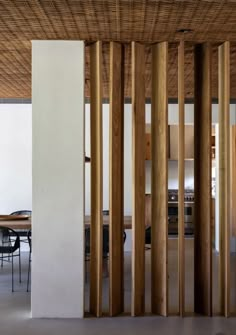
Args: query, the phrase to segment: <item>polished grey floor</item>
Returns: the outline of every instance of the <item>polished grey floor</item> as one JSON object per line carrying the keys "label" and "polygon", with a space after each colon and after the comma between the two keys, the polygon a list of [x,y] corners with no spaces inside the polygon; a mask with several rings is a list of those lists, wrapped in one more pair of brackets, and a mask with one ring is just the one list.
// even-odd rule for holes
{"label": "polished grey floor", "polygon": [[[208,318],[195,316],[182,318],[173,316],[166,318],[153,316],[137,317],[133,318],[128,316],[118,317],[113,318],[103,317],[99,319],[93,318],[86,318],[82,320],[74,319],[31,319],[30,314],[30,293],[26,293],[26,286],[28,259],[27,252],[23,256],[23,280],[21,284],[17,284],[17,276],[16,279],[16,292],[11,293],[11,278],[9,274],[10,268],[6,264],[0,271],[0,335],[14,335],[12,334],[25,335],[31,334],[38,335],[56,334],[58,335],[73,334],[90,335],[109,334],[113,335],[124,334],[133,334],[137,335],[142,334],[162,334],[201,335],[236,335],[236,318],[233,317],[228,319],[221,317]],[[176,266],[174,247],[169,252],[169,258],[175,257],[169,266]],[[129,302],[129,281],[127,276],[126,289],[126,298]],[[129,271],[130,265],[130,255],[126,255],[126,270]],[[173,300],[175,300],[174,287],[172,290]],[[107,279],[104,275],[104,286],[106,286]],[[189,307],[191,310],[191,299],[189,299]],[[147,251],[146,259],[148,260],[149,256]],[[175,281],[175,276],[173,271],[173,281]],[[125,309],[129,309],[128,302]],[[191,254],[191,248],[188,252]],[[174,301],[173,310],[175,305]]]}

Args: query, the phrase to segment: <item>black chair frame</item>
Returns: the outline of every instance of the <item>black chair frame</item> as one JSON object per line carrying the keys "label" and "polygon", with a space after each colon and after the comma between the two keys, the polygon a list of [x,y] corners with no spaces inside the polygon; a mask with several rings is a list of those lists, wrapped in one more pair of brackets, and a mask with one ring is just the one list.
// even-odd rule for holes
{"label": "black chair frame", "polygon": [[[8,262],[11,261],[12,277],[12,292],[14,292],[14,259],[15,257],[19,257],[19,281],[21,284],[21,263],[20,242],[20,238],[18,233],[14,230],[8,227],[5,227],[1,226],[0,228],[0,232],[2,232],[2,243],[0,246],[0,252],[1,268],[3,265],[3,261],[7,259]],[[18,253],[15,252],[18,251]]]}
{"label": "black chair frame", "polygon": [[[103,250],[102,248],[103,254],[103,258],[104,260],[108,260],[109,258],[109,226],[107,225],[103,225]],[[90,227],[86,227],[85,230],[85,262],[89,261],[90,259]],[[123,235],[123,240],[125,244],[126,238],[126,233],[124,230]],[[86,279],[87,282],[87,271],[85,271],[86,275],[85,279]],[[108,271],[107,269],[107,273],[108,275]]]}
{"label": "black chair frame", "polygon": [[29,230],[27,235],[29,246],[29,254],[28,267],[27,282],[27,292],[29,292],[29,284],[30,280],[31,266],[31,257],[32,247],[31,234],[31,230]]}
{"label": "black chair frame", "polygon": [[[18,233],[20,237],[24,237],[25,238],[21,239],[21,242],[28,243],[28,230],[20,229],[22,230],[17,230]],[[17,210],[19,211],[15,211],[10,214],[11,215],[26,215],[30,216],[32,215],[32,211],[30,210]]]}

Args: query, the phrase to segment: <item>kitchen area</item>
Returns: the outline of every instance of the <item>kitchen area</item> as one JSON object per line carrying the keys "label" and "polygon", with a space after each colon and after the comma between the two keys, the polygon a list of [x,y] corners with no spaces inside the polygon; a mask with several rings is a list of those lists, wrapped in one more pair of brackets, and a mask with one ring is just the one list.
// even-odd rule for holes
{"label": "kitchen area", "polygon": [[[168,125],[168,132],[169,137],[168,146],[169,144],[168,151],[169,153],[168,158],[168,234],[173,237],[178,235],[178,125]],[[194,235],[194,125],[187,124],[189,125],[185,125],[185,184],[184,207],[185,235],[190,237]],[[149,123],[146,127],[146,193],[145,197],[146,211],[146,224],[147,226],[151,225],[151,162],[151,137],[150,126]],[[211,150],[212,162],[212,218],[211,222],[213,234],[214,234],[215,216],[215,127],[213,124],[212,129],[212,146]]]}
{"label": "kitchen area", "polygon": [[[178,212],[177,208],[178,200],[178,137],[178,105],[174,103],[168,105],[168,134],[169,138],[168,171],[168,203],[169,233],[171,237],[177,236],[178,218]],[[193,215],[194,213],[194,114],[194,105],[190,103],[185,105],[185,201],[185,210],[186,236],[193,237],[194,231]],[[124,123],[124,216],[131,220],[132,214],[132,121],[131,104],[125,104]],[[213,245],[216,237],[216,244],[218,250],[219,240],[217,210],[217,182],[218,178],[217,173],[218,135],[218,104],[212,104],[212,123],[211,146],[212,168],[211,172],[212,180],[212,210],[211,215],[212,237]],[[145,104],[146,119],[145,152],[145,205],[146,209],[145,220],[145,225],[150,227],[151,221],[151,130],[150,124],[151,120],[151,104]],[[109,141],[106,140],[109,138],[109,104],[103,104],[103,204],[103,210],[109,210]],[[85,104],[85,154],[90,157],[90,104]],[[85,215],[90,216],[90,164],[86,164],[85,173]],[[126,231],[127,236],[125,244],[125,251],[131,251],[132,247],[131,230]],[[230,119],[231,125],[236,124],[236,109],[234,104],[230,104]]]}

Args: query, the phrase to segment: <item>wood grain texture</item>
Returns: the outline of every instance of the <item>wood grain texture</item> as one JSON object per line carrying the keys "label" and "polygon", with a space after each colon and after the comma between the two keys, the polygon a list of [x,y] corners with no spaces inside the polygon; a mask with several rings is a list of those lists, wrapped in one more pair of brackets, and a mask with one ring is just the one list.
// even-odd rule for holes
{"label": "wood grain texture", "polygon": [[168,221],[168,204],[167,200],[168,194],[168,142],[168,110],[167,99],[168,95],[167,84],[168,45],[166,41],[152,46],[152,118],[151,122],[152,154],[152,182],[151,186],[152,200],[152,218],[151,251],[151,268],[152,272],[151,277],[151,305],[152,313],[167,316],[168,312],[168,286],[167,261]]}
{"label": "wood grain texture", "polygon": [[132,212],[133,225],[132,236],[133,240],[132,251],[132,297],[131,312],[133,316],[136,316],[144,314],[145,308],[145,46],[135,42],[132,42],[132,116],[133,156],[132,167],[133,165],[133,207]]}
{"label": "wood grain texture", "polygon": [[185,230],[184,215],[184,194],[185,172],[185,124],[184,89],[184,41],[181,41],[178,50],[178,98],[179,116],[178,139],[178,199],[178,260],[179,300],[179,310],[180,316],[184,316],[185,306],[185,257],[184,234]]}
{"label": "wood grain texture", "polygon": [[231,208],[230,209],[230,214],[232,234],[233,237],[236,237],[236,125],[232,125],[230,129],[230,200],[231,198],[230,204]]}
{"label": "wood grain texture", "polygon": [[109,178],[110,194],[110,215],[109,238],[109,267],[110,271],[109,284],[109,305],[110,315],[113,316],[122,313],[124,310],[124,255],[123,241],[124,221],[123,205],[124,199],[124,177],[123,179],[124,171],[124,48],[120,43],[112,42],[110,44],[110,174]]}
{"label": "wood grain texture", "polygon": [[196,313],[212,316],[212,245],[211,222],[211,127],[211,58],[212,56],[210,43],[195,45],[195,89],[194,112],[194,150],[195,154],[194,167],[194,181],[195,203],[195,214],[194,218],[195,226],[194,275],[194,309]]}
{"label": "wood grain texture", "polygon": [[[190,125],[185,125],[184,128],[184,147],[185,159],[193,159],[194,157],[194,126]],[[171,125],[169,126],[170,138],[170,159],[173,160],[178,160],[179,143],[178,138],[179,130],[179,126],[177,125]]]}
{"label": "wood grain texture", "polygon": [[185,157],[188,159],[193,159],[194,157],[194,126],[190,125],[186,125],[185,128]]}
{"label": "wood grain texture", "polygon": [[[124,229],[132,229],[132,217],[130,216],[124,216]],[[104,226],[108,226],[110,222],[110,218],[109,215],[104,215],[103,218],[103,224]],[[91,221],[91,216],[85,216],[85,227],[90,227]],[[1,220],[0,222],[1,224]]]}
{"label": "wood grain texture", "polygon": [[3,219],[3,217],[0,221],[0,226],[7,227],[13,229],[19,229],[28,230],[32,228],[31,219],[19,219],[17,220]]}
{"label": "wood grain texture", "polygon": [[7,221],[7,220],[11,221],[18,220],[22,220],[31,219],[31,215],[20,214],[18,215],[7,214],[5,215],[0,215],[0,221],[4,220]]}
{"label": "wood grain texture", "polygon": [[230,42],[225,42],[219,46],[219,215],[220,237],[220,261],[219,265],[220,271],[220,310],[223,315],[227,317],[230,315],[230,218],[229,214],[230,206],[229,191],[230,193],[229,176],[230,172],[229,153],[229,126],[230,122],[229,120],[230,76]]}
{"label": "wood grain texture", "polygon": [[102,315],[102,235],[103,219],[102,215],[103,205],[103,157],[102,126],[102,58],[101,60],[102,52],[102,42],[98,41],[90,46],[90,58],[91,94],[90,108],[91,136],[91,204],[90,251],[90,313],[98,317]]}

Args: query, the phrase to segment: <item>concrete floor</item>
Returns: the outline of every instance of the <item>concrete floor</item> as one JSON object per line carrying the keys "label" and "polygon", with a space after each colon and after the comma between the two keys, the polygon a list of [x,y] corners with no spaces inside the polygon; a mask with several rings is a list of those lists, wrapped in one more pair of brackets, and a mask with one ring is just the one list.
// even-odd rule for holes
{"label": "concrete floor", "polygon": [[[236,318],[232,317],[228,319],[221,317],[215,317],[211,318],[194,316],[182,318],[172,316],[167,318],[154,316],[136,317],[134,318],[126,316],[111,318],[104,317],[99,319],[93,318],[86,318],[82,320],[74,319],[30,319],[30,293],[26,293],[26,279],[28,260],[28,254],[24,252],[23,259],[23,283],[16,285],[16,292],[11,293],[11,283],[9,274],[10,268],[6,265],[0,271],[0,335],[26,335],[30,334],[39,335],[55,334],[60,335],[71,334],[91,335],[108,334],[114,335],[123,334],[135,335],[144,334],[162,334],[201,335],[236,335]],[[176,241],[169,242],[169,266],[172,271],[169,278],[170,282],[170,304],[173,314],[175,311],[177,294],[175,290],[177,269],[176,254]],[[125,291],[126,311],[129,311],[130,291],[129,276],[130,266],[130,256],[128,253],[125,258],[126,259],[125,268],[126,277],[125,284]],[[187,292],[186,305],[191,312],[192,307],[192,296],[190,291],[193,284],[191,271],[191,267],[187,266],[186,278],[189,283],[189,288],[186,288]],[[186,258],[187,265],[193,264],[191,256],[193,243],[189,240],[185,242],[187,247]],[[150,294],[148,288],[148,283],[149,277],[147,273],[146,282],[147,289],[146,294],[146,305],[147,311],[150,307]],[[150,263],[150,251],[146,251],[146,265],[148,270]],[[104,289],[108,291],[107,284],[108,280],[105,276],[104,281]],[[107,294],[105,294],[104,305],[104,309],[107,309],[106,304]],[[233,291],[232,298],[234,295],[235,289]],[[88,292],[88,286],[86,292],[86,296]],[[233,297],[232,302],[236,301]],[[215,257],[216,262],[217,264],[217,257]]]}
{"label": "concrete floor", "polygon": [[[169,238],[168,245],[168,273],[169,279],[168,283],[169,295],[169,315],[174,316],[178,314],[178,240],[175,238]],[[187,315],[192,315],[194,312],[194,261],[193,263],[194,255],[194,238],[186,238],[185,241],[185,311]],[[130,315],[131,311],[131,253],[126,252],[125,255],[125,268],[124,266],[125,276],[124,286],[125,292],[125,314]],[[147,315],[151,313],[151,271],[150,267],[151,255],[151,249],[145,251],[146,260],[145,262],[146,266],[145,279],[145,307]],[[213,289],[213,312],[215,315],[219,314],[218,275],[218,254],[213,251],[213,283],[212,281]],[[231,312],[236,314],[236,254],[231,254]],[[108,314],[109,308],[109,277],[104,275],[103,280],[103,311],[105,315]],[[88,275],[88,281],[85,287],[85,310],[89,311],[89,273]]]}

